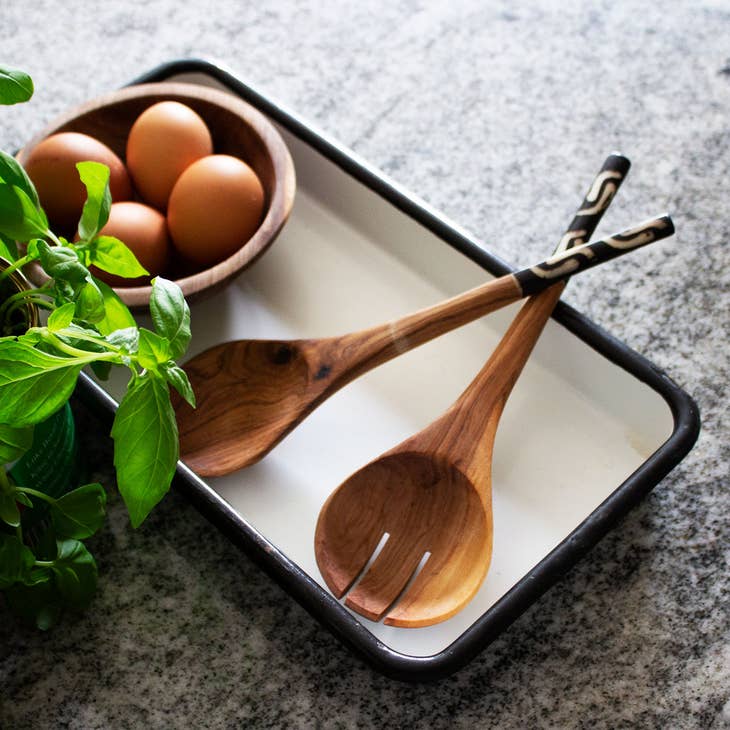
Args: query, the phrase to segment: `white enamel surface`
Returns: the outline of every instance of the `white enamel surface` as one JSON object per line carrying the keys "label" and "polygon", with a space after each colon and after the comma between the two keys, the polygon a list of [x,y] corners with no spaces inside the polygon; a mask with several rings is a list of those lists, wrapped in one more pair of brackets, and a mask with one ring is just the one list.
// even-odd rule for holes
{"label": "white enamel surface", "polygon": [[[424,629],[396,629],[355,617],[390,648],[406,654],[424,656],[442,651],[570,533],[672,433],[673,421],[667,405],[658,395],[551,320],[505,408],[496,441],[493,470],[494,510],[494,553],[487,579],[472,603],[449,621]],[[392,319],[483,282],[489,277],[483,270],[297,140],[285,135],[296,164],[298,187],[293,215],[282,234],[266,254],[222,293],[193,307],[193,354],[217,342],[240,338],[290,338],[335,335]],[[354,470],[429,423],[451,404],[481,367],[517,309],[515,305],[428,344],[364,376],[327,401],[259,464],[208,483],[260,532],[323,586],[313,552],[313,535],[319,509],[330,492]]]}

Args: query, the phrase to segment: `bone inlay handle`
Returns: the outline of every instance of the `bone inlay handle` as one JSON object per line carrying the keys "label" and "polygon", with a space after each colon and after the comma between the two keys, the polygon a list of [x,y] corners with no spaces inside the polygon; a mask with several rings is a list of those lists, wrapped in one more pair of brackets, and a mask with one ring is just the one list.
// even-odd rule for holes
{"label": "bone inlay handle", "polygon": [[[657,240],[670,236],[675,231],[669,216],[663,216],[599,241],[561,252],[541,263],[513,274],[506,275],[432,306],[388,323],[337,338],[332,342],[339,355],[338,363],[328,371],[337,382],[337,388],[377,366],[439,336],[525,297],[534,295],[575,274]],[[330,381],[322,379],[322,388]]]}
{"label": "bone inlay handle", "polygon": [[524,269],[513,274],[524,296],[529,296],[539,293],[555,282],[609,260],[635,249],[674,234],[674,227],[670,217],[665,215],[612,236],[586,245],[582,245],[556,254],[540,264]]}
{"label": "bone inlay handle", "polygon": [[602,217],[629,171],[631,163],[627,158],[615,152],[606,158],[601,169],[592,183],[581,205],[567,229],[556,249],[556,253],[588,243]]}

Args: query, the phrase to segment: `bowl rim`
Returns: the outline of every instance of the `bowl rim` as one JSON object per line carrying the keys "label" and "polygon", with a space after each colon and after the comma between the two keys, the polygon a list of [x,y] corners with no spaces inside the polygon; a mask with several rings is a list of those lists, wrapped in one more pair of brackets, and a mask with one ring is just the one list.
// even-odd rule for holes
{"label": "bowl rim", "polygon": [[[185,82],[163,82],[135,84],[93,98],[55,117],[18,152],[17,158],[22,165],[31,151],[46,137],[62,131],[80,117],[107,106],[129,100],[150,99],[150,104],[167,100],[184,101],[192,99],[209,102],[225,108],[241,118],[257,135],[265,146],[273,165],[275,181],[265,216],[254,234],[247,242],[228,257],[210,267],[174,280],[189,301],[208,291],[220,287],[253,263],[272,244],[291,213],[296,189],[296,177],[292,157],[279,131],[266,116],[250,104],[227,91]],[[115,287],[114,291],[128,307],[134,310],[148,310],[151,285],[128,287]],[[32,279],[38,280],[37,272],[29,272]]]}

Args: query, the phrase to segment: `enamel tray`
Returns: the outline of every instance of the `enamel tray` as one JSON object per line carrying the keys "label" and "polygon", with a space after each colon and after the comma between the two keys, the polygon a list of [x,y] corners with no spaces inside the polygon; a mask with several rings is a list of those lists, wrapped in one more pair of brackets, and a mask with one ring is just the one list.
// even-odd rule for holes
{"label": "enamel tray", "polygon": [[[417,630],[388,627],[353,614],[330,595],[317,569],[312,542],[318,511],[332,489],[357,468],[428,424],[451,404],[480,369],[517,310],[516,305],[431,342],[357,380],[324,404],[260,463],[232,475],[203,481],[180,463],[176,483],[206,517],[240,547],[329,630],[383,673],[406,681],[438,678],[457,670],[496,637],[563,574],[689,451],[698,434],[699,418],[693,400],[656,367],[567,306],[560,303],[514,390],[500,422],[493,465],[494,551],[491,567],[481,590],[466,608],[445,623]],[[381,323],[463,291],[510,269],[467,235],[348,152],[219,67],[202,60],[181,60],[159,67],[136,81],[180,80],[222,87],[259,108],[277,124],[291,151],[297,171],[297,194],[293,214],[276,242],[263,257],[222,292],[192,307],[193,339],[190,355],[217,343],[237,338],[292,338],[334,335]],[[99,385],[84,376],[80,395],[100,412],[112,413],[120,383]]]}

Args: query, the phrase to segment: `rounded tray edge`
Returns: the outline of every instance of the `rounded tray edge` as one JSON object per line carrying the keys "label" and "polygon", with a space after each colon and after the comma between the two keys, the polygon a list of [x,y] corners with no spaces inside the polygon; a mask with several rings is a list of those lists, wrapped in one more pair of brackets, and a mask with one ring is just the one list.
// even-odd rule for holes
{"label": "rounded tray edge", "polygon": [[[382,674],[399,681],[420,682],[440,680],[461,669],[491,643],[586,554],[596,543],[688,454],[700,433],[700,411],[691,396],[655,365],[565,303],[560,302],[553,317],[594,349],[644,382],[663,397],[672,411],[675,426],[670,437],[589,516],[456,640],[439,653],[425,657],[402,654],[387,647],[346,611],[335,599],[260,534],[185,465],[179,462],[175,484],[197,509],[348,648]],[[134,84],[162,81],[175,74],[198,72],[214,78],[315,147],[329,159],[491,273],[499,275],[513,271],[509,265],[486,250],[439,215],[353,157],[345,149],[311,129],[303,121],[248,86],[221,64],[202,58],[184,58],[162,63],[129,83]],[[88,376],[81,374],[79,390],[82,400],[94,409],[101,406],[102,416],[111,421],[116,404],[112,398]]]}

